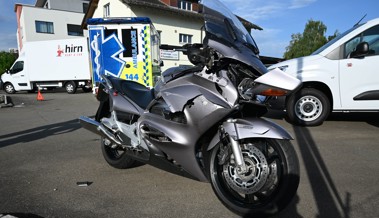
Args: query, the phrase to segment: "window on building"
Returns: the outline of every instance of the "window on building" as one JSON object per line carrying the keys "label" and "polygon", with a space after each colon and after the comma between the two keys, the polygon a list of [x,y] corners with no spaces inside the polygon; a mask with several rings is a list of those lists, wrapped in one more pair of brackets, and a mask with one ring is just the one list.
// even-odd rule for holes
{"label": "window on building", "polygon": [[157,30],[158,35],[159,39],[159,44],[161,44],[161,39],[162,31],[161,30]]}
{"label": "window on building", "polygon": [[89,3],[85,3],[81,4],[83,5],[83,13],[86,13],[89,7]]}
{"label": "window on building", "polygon": [[178,1],[178,8],[185,10],[192,10],[192,3],[187,1]]}
{"label": "window on building", "polygon": [[35,21],[36,31],[38,33],[47,33],[54,34],[54,26],[52,22],[40,21]]}
{"label": "window on building", "polygon": [[83,36],[83,30],[80,25],[67,24],[67,29],[68,35],[77,36]]}
{"label": "window on building", "polygon": [[103,17],[110,17],[110,3],[109,3],[105,5],[103,7]]}
{"label": "window on building", "polygon": [[183,44],[188,43],[192,43],[192,35],[183,34],[179,34],[179,42]]}

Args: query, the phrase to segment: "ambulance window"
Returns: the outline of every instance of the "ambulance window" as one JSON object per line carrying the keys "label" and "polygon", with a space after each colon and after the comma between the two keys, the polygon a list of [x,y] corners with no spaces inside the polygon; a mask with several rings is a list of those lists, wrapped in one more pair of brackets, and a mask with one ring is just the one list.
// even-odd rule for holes
{"label": "ambulance window", "polygon": [[160,48],[159,50],[160,42],[160,31],[158,31],[154,28],[151,28],[151,46],[152,62],[153,66],[159,66],[160,64]]}
{"label": "ambulance window", "polygon": [[123,53],[123,57],[127,58],[134,57],[136,58],[138,54],[139,50],[138,45],[139,45],[138,34],[138,30],[136,29],[122,29],[121,34],[122,32],[122,43],[125,49]]}
{"label": "ambulance window", "polygon": [[112,35],[113,34],[115,34],[117,38],[118,34],[117,29],[105,29],[104,32],[104,38],[106,38]]}
{"label": "ambulance window", "polygon": [[13,73],[11,74],[17,73],[23,70],[24,66],[24,62],[23,61],[19,61],[15,63],[12,68],[10,72]]}

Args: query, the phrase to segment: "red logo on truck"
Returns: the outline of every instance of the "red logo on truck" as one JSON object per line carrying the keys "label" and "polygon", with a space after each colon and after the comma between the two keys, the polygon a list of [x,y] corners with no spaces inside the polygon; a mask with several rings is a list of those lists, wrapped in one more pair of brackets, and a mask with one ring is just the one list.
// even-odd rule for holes
{"label": "red logo on truck", "polygon": [[58,45],[58,48],[57,53],[58,53],[57,57],[61,57],[61,56],[63,52],[63,51],[60,47],[60,45]]}

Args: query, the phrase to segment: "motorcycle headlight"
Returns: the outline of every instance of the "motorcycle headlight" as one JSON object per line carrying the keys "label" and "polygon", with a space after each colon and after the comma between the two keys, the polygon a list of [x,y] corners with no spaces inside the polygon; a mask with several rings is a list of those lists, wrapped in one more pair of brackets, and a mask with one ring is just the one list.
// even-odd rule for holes
{"label": "motorcycle headlight", "polygon": [[262,104],[267,100],[267,97],[262,95],[256,95],[256,101]]}
{"label": "motorcycle headlight", "polygon": [[240,83],[238,86],[238,91],[241,97],[246,100],[250,100],[252,99],[254,95],[252,91],[253,86],[254,88],[255,83],[253,79],[249,78],[244,78]]}

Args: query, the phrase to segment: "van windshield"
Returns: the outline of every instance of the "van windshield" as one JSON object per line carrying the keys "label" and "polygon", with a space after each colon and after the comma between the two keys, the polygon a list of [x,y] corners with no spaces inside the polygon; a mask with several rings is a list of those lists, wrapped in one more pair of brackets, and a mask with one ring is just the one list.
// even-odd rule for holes
{"label": "van windshield", "polygon": [[364,24],[364,23],[357,25],[344,32],[345,33],[340,34],[336,37],[321,47],[311,54],[312,55],[316,55],[320,53],[330,46],[330,45],[334,44],[334,43],[348,34]]}

